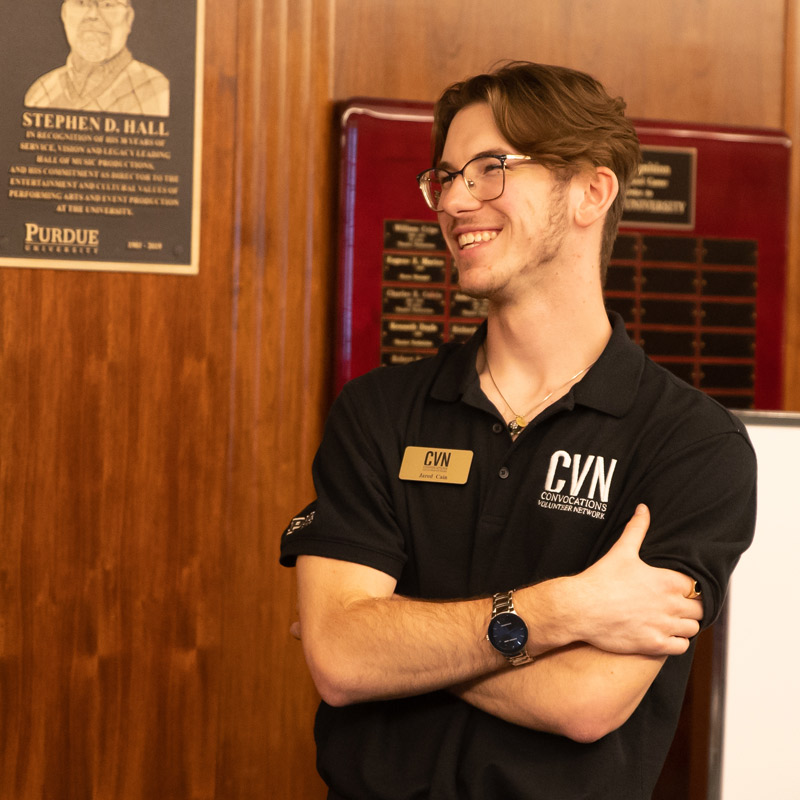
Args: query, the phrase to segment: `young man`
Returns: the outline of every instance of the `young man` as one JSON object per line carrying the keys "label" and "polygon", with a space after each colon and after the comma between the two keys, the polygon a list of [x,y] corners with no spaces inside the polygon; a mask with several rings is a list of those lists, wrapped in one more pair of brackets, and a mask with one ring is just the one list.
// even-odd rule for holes
{"label": "young man", "polygon": [[436,357],[404,367],[376,370],[346,385],[331,413],[314,469],[317,500],[292,522],[282,541],[282,561],[297,564],[301,637],[309,668],[323,699],[316,722],[319,769],[336,800],[650,798],[674,732],[692,657],[692,637],[717,617],[733,566],[753,537],[756,467],[751,446],[735,416],[653,363],[628,339],[622,320],[604,311],[602,283],[622,208],[624,187],[636,172],[640,149],[621,100],[610,98],[595,80],[573,70],[516,62],[446,89],[435,110],[433,168],[418,176],[427,203],[436,211],[464,292],[488,299],[488,320],[467,344],[444,346]]}

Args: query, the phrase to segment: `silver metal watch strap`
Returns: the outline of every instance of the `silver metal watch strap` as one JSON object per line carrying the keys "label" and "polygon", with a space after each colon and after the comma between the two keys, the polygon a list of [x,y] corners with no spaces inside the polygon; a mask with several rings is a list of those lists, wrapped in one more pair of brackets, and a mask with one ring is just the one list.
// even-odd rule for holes
{"label": "silver metal watch strap", "polygon": [[529,655],[525,648],[521,653],[513,656],[505,656],[507,661],[514,666],[518,666],[534,662],[535,658]]}
{"label": "silver metal watch strap", "polygon": [[501,613],[515,613],[513,602],[513,590],[493,594],[492,620]]}

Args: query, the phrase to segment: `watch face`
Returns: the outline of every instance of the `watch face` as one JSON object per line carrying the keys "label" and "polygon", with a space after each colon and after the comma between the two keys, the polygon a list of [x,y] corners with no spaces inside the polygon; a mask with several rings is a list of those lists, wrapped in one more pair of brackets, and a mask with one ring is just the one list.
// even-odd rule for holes
{"label": "watch face", "polygon": [[514,655],[524,650],[528,637],[528,630],[526,624],[517,614],[509,613],[501,613],[490,621],[488,635],[491,645],[504,655]]}

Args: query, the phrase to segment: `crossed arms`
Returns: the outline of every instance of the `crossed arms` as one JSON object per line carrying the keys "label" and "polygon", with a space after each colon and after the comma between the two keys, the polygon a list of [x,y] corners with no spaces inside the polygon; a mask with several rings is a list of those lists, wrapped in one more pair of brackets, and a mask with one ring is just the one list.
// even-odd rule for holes
{"label": "crossed arms", "polygon": [[362,565],[314,556],[297,558],[300,626],[307,665],[322,698],[333,706],[415,695],[445,688],[478,708],[515,724],[563,735],[582,742],[594,741],[620,726],[636,708],[668,656],[685,653],[704,613],[700,599],[687,599],[694,581],[677,571],[648,566],[637,555],[651,520],[647,508],[640,506],[611,550],[595,564],[575,576],[557,578],[515,591],[514,606],[529,627],[528,653],[538,658],[531,664],[512,669],[485,639],[491,603],[487,598],[446,602],[415,600],[395,594],[396,581],[383,572]]}

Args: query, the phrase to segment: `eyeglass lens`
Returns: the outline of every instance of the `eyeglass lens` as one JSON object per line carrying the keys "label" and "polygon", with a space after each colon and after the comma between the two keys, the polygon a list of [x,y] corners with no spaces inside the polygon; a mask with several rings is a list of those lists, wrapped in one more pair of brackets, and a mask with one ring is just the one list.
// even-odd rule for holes
{"label": "eyeglass lens", "polygon": [[434,210],[440,211],[446,194],[460,173],[470,194],[477,200],[486,201],[495,199],[503,193],[505,173],[503,159],[498,156],[482,156],[471,160],[459,172],[453,173],[440,169],[431,169],[420,175],[420,185],[428,205]]}

